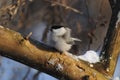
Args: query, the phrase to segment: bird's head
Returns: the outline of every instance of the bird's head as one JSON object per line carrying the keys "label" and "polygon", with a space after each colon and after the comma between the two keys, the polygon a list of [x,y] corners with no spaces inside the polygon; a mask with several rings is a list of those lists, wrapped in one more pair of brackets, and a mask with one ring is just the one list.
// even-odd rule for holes
{"label": "bird's head", "polygon": [[55,25],[51,27],[50,30],[52,33],[58,36],[61,36],[65,34],[66,32],[66,30],[64,26],[59,25]]}

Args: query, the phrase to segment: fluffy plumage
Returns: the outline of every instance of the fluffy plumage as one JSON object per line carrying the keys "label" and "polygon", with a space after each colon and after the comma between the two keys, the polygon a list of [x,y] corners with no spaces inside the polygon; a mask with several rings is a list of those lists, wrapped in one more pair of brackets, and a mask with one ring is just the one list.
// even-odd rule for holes
{"label": "fluffy plumage", "polygon": [[48,45],[49,45],[55,48],[59,51],[61,52],[65,52],[69,51],[74,43],[75,39],[77,41],[82,41],[76,38],[72,38],[71,35],[71,29],[67,28],[65,28],[62,26],[52,26],[49,32],[48,31],[48,35],[47,39]]}

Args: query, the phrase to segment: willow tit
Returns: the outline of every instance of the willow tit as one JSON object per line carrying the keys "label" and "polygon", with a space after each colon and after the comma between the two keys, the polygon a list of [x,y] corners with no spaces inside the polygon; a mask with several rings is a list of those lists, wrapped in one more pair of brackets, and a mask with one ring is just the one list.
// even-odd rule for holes
{"label": "willow tit", "polygon": [[77,41],[82,41],[79,39],[71,37],[71,29],[67,28],[66,28],[63,26],[52,26],[49,31],[48,33],[47,40],[49,46],[50,44],[50,46],[55,48],[56,49],[61,52],[68,52],[71,48],[73,44],[74,46],[74,42]]}

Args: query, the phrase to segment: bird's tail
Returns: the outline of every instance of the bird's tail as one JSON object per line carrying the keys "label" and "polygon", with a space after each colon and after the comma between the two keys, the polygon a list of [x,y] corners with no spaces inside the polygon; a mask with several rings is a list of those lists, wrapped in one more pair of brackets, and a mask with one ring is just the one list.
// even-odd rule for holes
{"label": "bird's tail", "polygon": [[81,41],[79,42],[83,41],[77,38],[72,38],[72,40],[77,41]]}

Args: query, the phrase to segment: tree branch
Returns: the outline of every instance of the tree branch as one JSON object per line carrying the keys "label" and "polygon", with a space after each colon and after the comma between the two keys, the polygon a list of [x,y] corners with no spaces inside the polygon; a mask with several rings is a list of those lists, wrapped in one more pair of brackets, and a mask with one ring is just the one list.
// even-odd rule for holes
{"label": "tree branch", "polygon": [[44,0],[51,3],[52,5],[53,6],[58,5],[64,7],[66,9],[72,10],[74,12],[81,14],[82,14],[84,13],[76,9],[66,5],[58,2],[56,1]]}
{"label": "tree branch", "polygon": [[110,66],[109,64],[110,70],[109,75],[111,75],[111,77],[114,73],[114,71],[116,67],[116,65],[118,58],[120,50],[120,22],[117,26],[117,28],[113,31],[116,32],[112,35],[114,36],[112,41],[110,45],[113,46],[107,49],[109,50],[108,53],[112,54],[110,58]]}
{"label": "tree branch", "polygon": [[36,69],[49,74],[55,77],[59,78],[63,78],[63,77],[68,80],[83,80],[83,78],[88,77],[89,79],[90,80],[107,80],[107,78],[103,75],[97,71],[91,68],[86,65],[81,61],[77,61],[63,54],[60,54],[54,50],[49,49],[49,47],[48,47],[43,44],[39,42],[34,40],[30,40],[31,42],[28,40],[24,39],[20,34],[14,31],[8,29],[1,26],[0,27],[0,54],[9,58],[14,59],[14,60],[22,63],[32,67]]}
{"label": "tree branch", "polygon": [[[107,34],[105,38],[103,48],[101,52],[102,52],[101,55],[103,59],[102,61],[103,63],[103,69],[106,69],[103,71],[107,70],[106,71],[109,76],[113,76],[115,68],[116,68],[117,61],[118,55],[119,57],[120,47],[119,49],[120,45],[120,36],[119,38],[120,34],[120,24],[116,25],[116,22],[118,18],[117,17],[118,13],[120,9],[119,5],[120,3],[120,1],[119,0],[115,0],[118,2],[116,3],[114,3],[114,0],[109,0],[111,6],[112,12],[111,20],[109,26]],[[118,27],[115,27],[116,26]]]}
{"label": "tree branch", "polygon": [[[111,78],[113,76],[116,66],[119,54],[120,50],[120,36],[119,38],[120,34],[120,24],[119,24],[116,26],[118,27],[113,30],[113,34],[111,34],[111,38],[109,39],[112,41],[109,42],[109,46],[106,47],[104,52],[102,52],[102,56],[103,60],[102,58],[102,64],[101,62],[102,66],[102,70],[98,70],[102,72],[102,73],[106,73],[105,74],[110,76]],[[104,58],[105,55],[105,60]]]}

